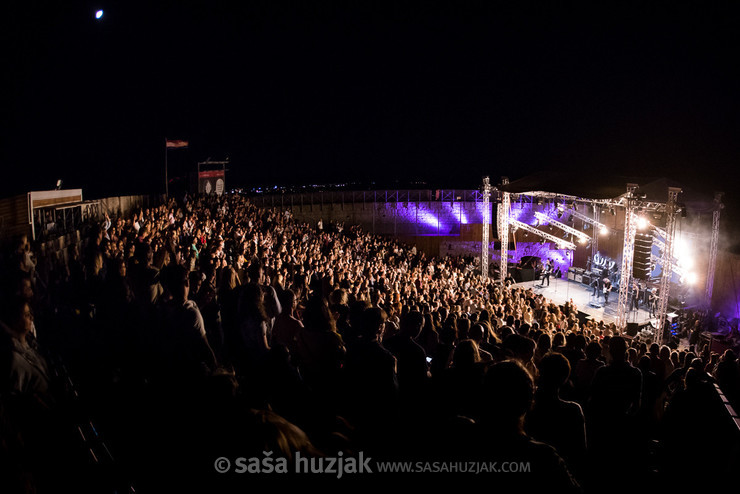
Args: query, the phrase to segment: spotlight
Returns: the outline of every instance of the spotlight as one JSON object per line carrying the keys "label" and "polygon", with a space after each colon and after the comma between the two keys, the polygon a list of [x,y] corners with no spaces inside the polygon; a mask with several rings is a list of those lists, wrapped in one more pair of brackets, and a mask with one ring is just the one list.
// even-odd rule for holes
{"label": "spotlight", "polygon": [[56,189],[54,190],[61,190],[63,181],[61,180],[63,179],[58,179],[56,183]]}
{"label": "spotlight", "polygon": [[586,244],[588,240],[586,238],[582,237],[579,240],[580,243],[582,244]]}
{"label": "spotlight", "polygon": [[637,228],[641,230],[645,229],[647,227],[648,223],[647,219],[643,216],[639,216],[637,219]]}
{"label": "spotlight", "polygon": [[604,235],[608,233],[608,229],[605,227],[601,227],[600,232],[600,234]]}
{"label": "spotlight", "polygon": [[697,280],[697,276],[695,272],[691,272],[686,274],[685,278],[685,282],[691,285],[695,284]]}

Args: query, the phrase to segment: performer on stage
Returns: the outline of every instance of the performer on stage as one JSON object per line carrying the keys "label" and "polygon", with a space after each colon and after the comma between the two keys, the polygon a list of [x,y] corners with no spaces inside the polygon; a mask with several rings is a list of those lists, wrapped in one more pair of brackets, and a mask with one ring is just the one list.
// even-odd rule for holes
{"label": "performer on stage", "polygon": [[543,278],[540,286],[543,287],[545,282],[546,280],[548,288],[550,284],[549,280],[553,269],[553,263],[552,259],[548,259],[543,274]]}
{"label": "performer on stage", "polygon": [[592,282],[591,283],[592,288],[593,286],[593,291],[592,296],[597,298],[597,300],[600,296],[600,278],[594,278]]}
{"label": "performer on stage", "polygon": [[606,277],[601,281],[603,282],[603,286],[604,302],[606,305],[608,302],[609,294],[611,290],[612,285],[611,282],[608,277]]}
{"label": "performer on stage", "polygon": [[658,293],[658,289],[659,288],[655,287],[650,290],[649,299],[649,308],[651,317],[655,317],[656,313],[658,298],[659,298]]}
{"label": "performer on stage", "polygon": [[639,306],[640,285],[638,279],[633,279],[632,291],[631,308],[637,310]]}

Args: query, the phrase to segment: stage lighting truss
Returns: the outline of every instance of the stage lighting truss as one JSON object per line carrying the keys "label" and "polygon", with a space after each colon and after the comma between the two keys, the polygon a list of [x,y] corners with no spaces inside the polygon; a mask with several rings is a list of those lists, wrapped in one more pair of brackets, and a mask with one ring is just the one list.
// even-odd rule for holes
{"label": "stage lighting truss", "polygon": [[542,223],[548,223],[553,225],[573,235],[583,241],[587,242],[591,240],[591,237],[582,231],[576,229],[562,223],[556,220],[541,212],[534,212],[535,217]]}
{"label": "stage lighting truss", "polygon": [[512,218],[509,218],[509,224],[515,229],[520,228],[529,232],[533,233],[554,243],[561,249],[575,250],[576,246],[574,243],[544,232],[527,224]]}
{"label": "stage lighting truss", "polygon": [[574,216],[585,223],[595,226],[594,231],[598,228],[600,230],[604,228],[611,231],[611,228],[600,222],[582,213],[580,213],[574,209],[570,213]]}

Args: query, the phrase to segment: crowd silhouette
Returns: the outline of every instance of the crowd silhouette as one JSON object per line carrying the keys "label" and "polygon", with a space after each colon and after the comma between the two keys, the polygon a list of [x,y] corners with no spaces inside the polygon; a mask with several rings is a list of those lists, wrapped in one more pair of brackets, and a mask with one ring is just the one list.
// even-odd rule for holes
{"label": "crowd silhouette", "polygon": [[258,208],[241,195],[191,196],[95,224],[63,255],[36,250],[22,237],[3,258],[0,346],[0,456],[5,467],[1,483],[3,492],[59,492],[61,486],[79,491],[118,492],[128,488],[160,492],[163,485],[225,482],[212,468],[215,457],[258,456],[269,450],[285,457],[351,455],[360,452],[381,460],[442,460],[531,461],[531,474],[477,478],[494,488],[509,483],[525,491],[528,486],[579,492],[598,492],[633,485],[635,479],[656,484],[683,472],[687,454],[696,470],[717,464],[711,452],[722,434],[714,383],[739,410],[740,370],[732,349],[720,356],[698,347],[682,350],[638,343],[603,321],[580,321],[573,302],[557,305],[530,289],[482,279],[469,258],[429,258],[414,247],[364,232],[357,226],[319,228],[293,219],[288,211]]}

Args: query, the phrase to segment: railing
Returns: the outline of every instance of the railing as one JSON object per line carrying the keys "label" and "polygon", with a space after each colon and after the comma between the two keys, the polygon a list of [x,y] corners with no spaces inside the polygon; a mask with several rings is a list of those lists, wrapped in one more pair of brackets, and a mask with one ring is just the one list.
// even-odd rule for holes
{"label": "railing", "polygon": [[431,202],[435,201],[444,202],[483,202],[483,193],[479,190],[464,189],[460,190],[450,189],[439,189],[435,190],[386,190],[364,191],[324,191],[288,194],[259,194],[250,196],[251,200],[260,207],[291,207],[312,205],[335,204],[395,203]]}

